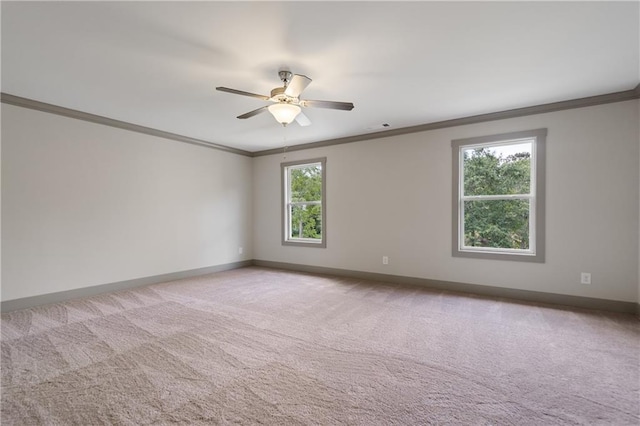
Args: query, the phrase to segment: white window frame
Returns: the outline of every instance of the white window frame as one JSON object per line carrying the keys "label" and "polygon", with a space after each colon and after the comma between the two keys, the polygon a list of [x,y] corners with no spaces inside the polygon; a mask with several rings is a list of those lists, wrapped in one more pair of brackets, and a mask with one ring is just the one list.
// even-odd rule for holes
{"label": "white window frame", "polygon": [[[503,134],[452,140],[453,191],[452,220],[452,256],[485,259],[522,261],[543,263],[545,258],[545,158],[547,129],[537,129],[525,131],[507,133]],[[532,148],[531,157],[531,181],[529,194],[505,195],[486,195],[464,196],[464,151],[469,149],[507,145],[512,145],[531,141]],[[503,248],[464,246],[464,202],[475,200],[516,200],[523,199],[529,200],[529,250]]]}
{"label": "white window frame", "polygon": [[[282,245],[291,246],[309,247],[326,248],[326,157],[281,163],[282,191],[282,222],[283,226],[282,233]],[[322,182],[321,197],[321,201],[299,202],[292,202],[290,195],[290,177],[291,175],[290,170],[312,166],[320,164]],[[322,239],[302,238],[296,238],[290,237],[291,221],[291,208],[295,205],[321,205]]]}

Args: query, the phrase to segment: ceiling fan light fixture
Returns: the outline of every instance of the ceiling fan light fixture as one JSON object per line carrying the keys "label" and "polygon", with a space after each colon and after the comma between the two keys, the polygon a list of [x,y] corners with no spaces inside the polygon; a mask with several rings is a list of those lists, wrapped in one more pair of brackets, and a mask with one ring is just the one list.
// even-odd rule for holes
{"label": "ceiling fan light fixture", "polygon": [[300,107],[296,105],[285,103],[276,103],[268,106],[269,113],[270,112],[278,122],[286,126],[286,125],[291,123],[301,111]]}
{"label": "ceiling fan light fixture", "polygon": [[257,115],[267,110],[273,115],[277,122],[285,126],[295,120],[300,126],[307,126],[311,124],[310,120],[301,111],[301,107],[321,108],[350,111],[354,108],[353,103],[349,102],[324,101],[316,100],[300,99],[300,95],[312,80],[304,75],[297,74],[293,74],[289,71],[279,71],[279,76],[284,85],[281,87],[274,88],[271,92],[271,96],[267,96],[220,86],[215,89],[219,91],[261,99],[261,100],[273,102],[271,105],[262,107],[244,114],[237,116],[238,119],[246,119]]}

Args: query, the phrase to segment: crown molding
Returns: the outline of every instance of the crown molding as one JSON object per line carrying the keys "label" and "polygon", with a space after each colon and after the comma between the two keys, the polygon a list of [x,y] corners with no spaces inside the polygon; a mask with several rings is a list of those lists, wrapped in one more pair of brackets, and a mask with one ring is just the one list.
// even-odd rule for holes
{"label": "crown molding", "polygon": [[[633,89],[625,91],[545,104],[502,111],[430,123],[414,126],[352,136],[298,145],[288,146],[287,152],[303,150],[330,146],[401,135],[485,122],[525,116],[586,107],[631,100],[640,98],[640,84]],[[252,156],[256,157],[282,153],[282,148],[254,152]]]}
{"label": "crown molding", "polygon": [[[427,131],[505,119],[586,107],[631,100],[640,98],[640,83],[633,89],[607,94],[514,109],[436,122],[401,128],[297,145],[287,147],[287,152],[318,148]],[[38,101],[5,93],[0,93],[0,102],[12,105],[50,113],[145,134],[181,142],[202,146],[222,151],[250,157],[258,157],[282,153],[282,148],[278,148],[252,152],[147,127]]]}
{"label": "crown molding", "polygon": [[149,135],[205,147],[236,154],[251,157],[252,153],[250,152],[202,140],[188,137],[147,127],[102,116],[88,113],[38,101],[5,93],[0,93],[0,102],[12,105],[54,114],[85,121],[104,125]]}

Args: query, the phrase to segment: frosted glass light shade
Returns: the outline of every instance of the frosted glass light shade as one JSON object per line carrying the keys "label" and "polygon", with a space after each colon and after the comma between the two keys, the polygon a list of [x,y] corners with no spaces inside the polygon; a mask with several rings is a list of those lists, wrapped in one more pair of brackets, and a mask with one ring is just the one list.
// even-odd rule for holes
{"label": "frosted glass light shade", "polygon": [[267,107],[269,111],[280,124],[286,125],[292,122],[295,118],[301,111],[300,107],[296,105],[284,103],[276,103]]}

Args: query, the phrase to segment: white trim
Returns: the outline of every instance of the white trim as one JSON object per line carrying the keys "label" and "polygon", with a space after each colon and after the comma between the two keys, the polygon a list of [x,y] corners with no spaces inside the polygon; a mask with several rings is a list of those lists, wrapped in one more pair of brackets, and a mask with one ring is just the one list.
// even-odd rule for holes
{"label": "white trim", "polygon": [[322,202],[320,201],[306,201],[302,202],[293,202],[287,203],[291,206],[306,205],[322,205]]}
{"label": "white trim", "polygon": [[508,195],[486,195],[464,196],[460,197],[461,201],[477,201],[506,200],[529,199],[536,198],[530,194],[510,194]]}
{"label": "white trim", "polygon": [[[535,156],[536,136],[513,139],[498,139],[494,142],[484,142],[475,144],[461,145],[458,150],[460,168],[459,169],[459,214],[460,228],[458,244],[458,250],[465,252],[502,253],[535,256],[535,169]],[[473,195],[464,195],[465,191],[464,183],[465,179],[464,154],[468,151],[479,149],[519,145],[525,144],[530,145],[530,169],[529,194]],[[465,225],[464,221],[465,213],[464,205],[466,201],[508,201],[511,200],[529,200],[529,212],[528,219],[529,234],[528,249],[520,249],[497,247],[487,247],[467,246],[465,243]]]}
{"label": "white trim", "polygon": [[295,242],[309,244],[322,244],[322,239],[302,238],[295,237],[291,237],[286,241],[291,242]]}
{"label": "white trim", "polygon": [[461,250],[465,251],[474,252],[492,253],[505,254],[511,254],[527,256],[536,255],[532,250],[515,249],[492,247],[463,246]]}

